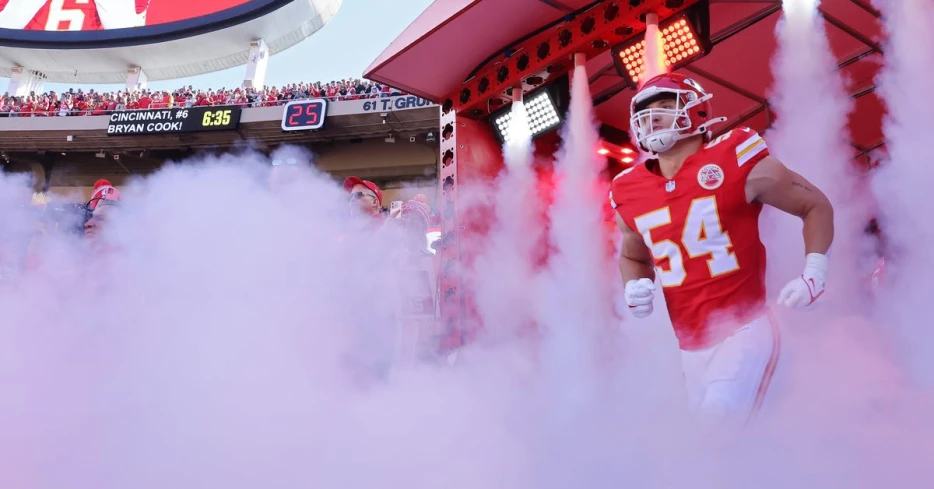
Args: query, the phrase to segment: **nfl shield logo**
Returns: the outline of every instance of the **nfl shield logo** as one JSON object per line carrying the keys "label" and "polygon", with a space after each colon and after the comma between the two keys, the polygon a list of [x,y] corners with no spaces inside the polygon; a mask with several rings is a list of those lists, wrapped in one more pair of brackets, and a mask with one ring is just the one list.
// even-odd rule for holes
{"label": "nfl shield logo", "polygon": [[675,181],[671,180],[666,183],[665,190],[669,193],[674,191],[675,189]]}

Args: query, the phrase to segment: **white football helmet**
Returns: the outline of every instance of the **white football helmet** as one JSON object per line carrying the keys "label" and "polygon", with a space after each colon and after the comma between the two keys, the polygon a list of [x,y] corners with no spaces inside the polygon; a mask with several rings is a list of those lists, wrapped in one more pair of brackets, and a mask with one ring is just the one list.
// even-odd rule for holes
{"label": "white football helmet", "polygon": [[[726,121],[726,117],[712,118],[712,106],[709,102],[713,95],[705,92],[696,81],[676,73],[666,73],[649,79],[632,99],[630,125],[632,136],[643,149],[657,154],[670,150],[679,140],[706,133],[711,125]],[[666,98],[673,98],[676,103],[675,109],[655,108],[646,108],[649,103]],[[671,118],[672,122],[669,127],[656,127],[659,118]]]}

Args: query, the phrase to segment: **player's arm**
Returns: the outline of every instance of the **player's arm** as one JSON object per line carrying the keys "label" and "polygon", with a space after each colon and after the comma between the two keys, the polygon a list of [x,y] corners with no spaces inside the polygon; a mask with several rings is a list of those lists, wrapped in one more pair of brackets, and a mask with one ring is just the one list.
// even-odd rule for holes
{"label": "player's arm", "polygon": [[617,214],[616,221],[623,234],[619,264],[619,268],[624,284],[624,290],[625,300],[632,314],[638,318],[645,318],[654,311],[654,287],[655,270],[653,258],[641,235],[626,225],[622,218]]}
{"label": "player's arm", "polygon": [[114,29],[136,27],[143,25],[143,18],[137,14],[135,0],[96,0],[96,8],[102,25],[105,30]]}
{"label": "player's arm", "polygon": [[789,169],[773,156],[766,156],[751,169],[747,179],[745,190],[748,202],[757,201],[801,218],[803,222],[803,235],[807,254],[816,253],[825,255],[829,249],[834,236],[833,209],[829,200],[823,192],[800,175]]}
{"label": "player's arm", "polygon": [[634,280],[645,278],[654,281],[655,274],[654,261],[641,235],[625,224],[620,216],[616,214],[616,222],[621,231],[623,236],[619,261],[619,269],[624,283]]}

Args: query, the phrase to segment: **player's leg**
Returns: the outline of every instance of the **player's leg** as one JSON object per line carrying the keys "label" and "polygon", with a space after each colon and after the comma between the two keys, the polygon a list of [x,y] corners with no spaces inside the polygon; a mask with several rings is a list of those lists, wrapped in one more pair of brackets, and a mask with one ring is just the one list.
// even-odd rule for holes
{"label": "player's leg", "polygon": [[763,402],[777,364],[780,350],[780,341],[777,327],[770,315],[765,315],[744,326],[718,345],[704,372],[703,382],[705,386],[704,395],[696,410],[697,414],[709,423],[739,425],[746,423],[753,417]]}
{"label": "player's leg", "polygon": [[684,378],[688,409],[692,412],[697,412],[704,400],[707,388],[706,375],[707,366],[714,356],[718,345],[712,347],[700,350],[681,351],[681,358],[682,370]]}

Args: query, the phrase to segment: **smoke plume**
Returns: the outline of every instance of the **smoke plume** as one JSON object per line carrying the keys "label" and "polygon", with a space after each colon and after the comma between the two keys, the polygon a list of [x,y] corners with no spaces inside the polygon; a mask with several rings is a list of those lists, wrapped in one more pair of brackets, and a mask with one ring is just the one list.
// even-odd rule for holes
{"label": "smoke plume", "polygon": [[[834,207],[835,236],[831,251],[830,287],[825,298],[828,305],[838,312],[850,310],[863,302],[864,285],[872,269],[867,267],[872,262],[860,259],[868,252],[862,232],[868,222],[867,204],[872,201],[858,191],[859,170],[849,156],[847,120],[853,105],[846,93],[827,39],[823,21],[818,15],[818,2],[811,0],[784,0],[784,16],[777,25],[778,50],[772,64],[775,84],[770,102],[778,119],[767,136],[773,153],[790,169],[802,175],[825,193]],[[767,214],[771,229],[770,250],[780,250],[780,254],[770,253],[770,270],[782,272],[782,276],[770,275],[770,285],[779,289],[803,265],[804,251],[799,218],[770,210]]]}
{"label": "smoke plume", "polygon": [[930,293],[934,288],[934,262],[927,245],[934,236],[934,225],[929,216],[931,205],[928,182],[934,180],[934,168],[928,162],[927,128],[930,124],[928,115],[934,111],[934,99],[928,96],[928,81],[934,77],[934,52],[929,48],[934,42],[934,35],[930,28],[934,19],[934,4],[920,0],[879,1],[875,2],[882,11],[889,40],[885,47],[885,65],[879,78],[879,91],[887,104],[888,114],[883,122],[889,158],[876,172],[873,182],[882,216],[881,223],[885,244],[886,276],[878,316],[897,336],[897,342],[904,351],[904,362],[911,367],[914,377],[929,386],[934,385],[934,364],[931,360],[934,349],[934,333],[928,326]]}

